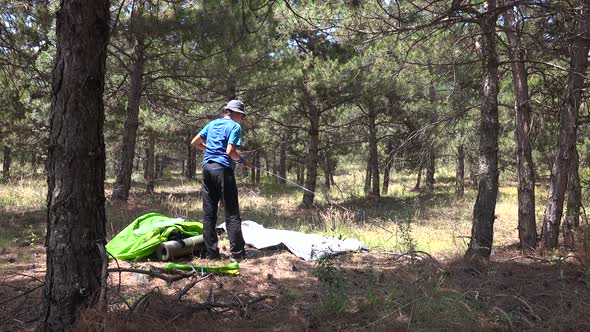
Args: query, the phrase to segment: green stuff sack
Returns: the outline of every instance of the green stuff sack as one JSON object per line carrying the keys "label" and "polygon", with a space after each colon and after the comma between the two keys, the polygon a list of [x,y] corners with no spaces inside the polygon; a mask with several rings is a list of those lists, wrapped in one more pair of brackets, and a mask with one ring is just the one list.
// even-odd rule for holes
{"label": "green stuff sack", "polygon": [[180,218],[173,218],[167,217],[158,213],[150,213],[140,217],[135,220],[118,234],[106,245],[106,249],[110,254],[118,259],[129,260],[148,256],[155,252],[158,245],[167,240],[172,231],[182,232],[188,236],[202,235],[203,231],[202,222],[186,221]]}
{"label": "green stuff sack", "polygon": [[213,273],[222,274],[239,275],[239,266],[237,262],[232,262],[232,263],[222,266],[217,267],[213,266],[202,266],[186,265],[173,263],[169,263],[163,268],[167,271],[179,270],[186,271],[196,271],[197,273],[204,272],[209,272]]}

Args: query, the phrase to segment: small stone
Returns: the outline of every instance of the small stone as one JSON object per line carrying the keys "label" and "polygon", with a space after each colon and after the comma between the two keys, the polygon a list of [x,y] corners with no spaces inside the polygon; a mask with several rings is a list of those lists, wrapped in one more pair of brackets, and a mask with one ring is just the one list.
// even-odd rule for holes
{"label": "small stone", "polygon": [[144,274],[138,273],[134,273],[134,276],[133,276],[136,281],[137,284],[142,285],[146,285],[150,283],[148,276]]}

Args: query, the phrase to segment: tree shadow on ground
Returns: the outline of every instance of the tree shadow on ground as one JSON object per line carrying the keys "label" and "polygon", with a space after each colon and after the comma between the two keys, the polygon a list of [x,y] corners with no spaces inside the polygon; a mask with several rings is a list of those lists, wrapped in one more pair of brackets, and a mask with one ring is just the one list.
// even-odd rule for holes
{"label": "tree shadow on ground", "polygon": [[348,200],[339,205],[355,211],[356,215],[364,221],[369,221],[377,219],[388,219],[398,221],[408,221],[413,220],[419,211],[424,217],[436,212],[436,208],[443,206],[448,206],[452,201],[456,199],[456,195],[446,192],[436,192],[434,193],[421,193],[412,197],[393,197],[389,196],[383,197],[365,197]]}
{"label": "tree shadow on ground", "polygon": [[[356,253],[335,256],[320,263],[303,261],[288,252],[279,250],[259,251],[257,258],[240,262],[241,276],[214,276],[198,283],[178,301],[174,296],[192,281],[189,277],[170,284],[158,279],[123,272],[120,285],[117,273],[110,273],[108,297],[110,306],[108,314],[85,310],[77,328],[81,330],[93,330],[97,323],[104,324],[107,330],[151,330],[155,326],[165,326],[169,331],[211,327],[222,330],[344,330],[359,329],[382,330],[522,330],[526,329],[589,330],[590,322],[586,318],[590,305],[590,291],[582,260],[571,258],[558,259],[524,254],[513,247],[496,248],[491,261],[471,261],[460,258],[444,263],[425,253],[417,252],[405,254]],[[0,330],[31,329],[38,325],[41,290],[33,291],[24,304],[25,295],[10,301],[15,295],[21,295],[39,285],[44,276],[44,269],[31,269],[23,264],[0,269],[2,299],[10,300],[0,305]],[[139,268],[163,264],[158,262],[135,262],[134,267]],[[188,261],[196,265],[213,263],[197,259]],[[266,295],[271,296],[257,303],[248,302]],[[119,262],[123,266],[129,266],[128,262]],[[205,306],[214,303],[219,306]]]}
{"label": "tree shadow on ground", "polygon": [[[584,317],[590,307],[590,291],[583,281],[580,265],[570,262],[559,263],[525,259],[521,261],[503,257],[487,262],[471,262],[460,259],[446,263],[439,262],[427,254],[395,255],[353,254],[337,256],[321,264],[300,261],[285,253],[276,253],[244,264],[240,277],[217,276],[212,280],[199,284],[184,300],[193,304],[174,302],[172,294],[190,281],[179,282],[171,292],[164,294],[165,300],[151,301],[136,318],[148,313],[152,318],[184,317],[174,322],[177,328],[183,328],[199,321],[225,328],[268,329],[365,329],[388,330],[458,329],[565,329],[587,330],[590,324]],[[260,295],[273,295],[268,300],[249,306],[246,314],[243,310],[194,310],[194,305],[205,303],[211,293],[219,303],[243,303]],[[168,303],[165,313],[159,313],[163,303]]]}

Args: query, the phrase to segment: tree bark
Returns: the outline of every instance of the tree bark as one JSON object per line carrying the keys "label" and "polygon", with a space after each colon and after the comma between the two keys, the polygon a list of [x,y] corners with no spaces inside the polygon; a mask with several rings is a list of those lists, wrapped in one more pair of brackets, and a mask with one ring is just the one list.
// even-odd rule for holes
{"label": "tree bark", "polygon": [[71,329],[77,318],[80,308],[89,305],[97,299],[96,292],[100,289],[102,262],[97,242],[105,243],[105,208],[104,183],[105,175],[104,116],[103,96],[106,55],[110,21],[108,0],[85,1],[77,0],[62,0],[56,19],[57,54],[53,77],[51,111],[49,115],[48,176],[46,258],[46,270],[44,293],[44,331],[62,331]]}
{"label": "tree bark", "polygon": [[310,124],[308,135],[308,151],[307,156],[305,186],[308,190],[304,192],[301,206],[304,208],[309,208],[313,205],[316,187],[317,178],[318,160],[319,136],[320,116],[321,114],[317,99],[312,89],[311,82],[308,78],[304,80],[303,89],[303,100]]}
{"label": "tree bark", "polygon": [[192,137],[194,137],[193,133],[189,132],[186,148],[187,157],[187,161],[185,170],[185,174],[184,174],[187,179],[192,179],[195,177],[197,164],[197,149],[193,146],[191,144]]}
{"label": "tree bark", "polygon": [[558,152],[554,161],[552,169],[547,203],[544,216],[542,241],[545,249],[557,248],[559,231],[567,182],[569,166],[572,159],[576,142],[577,128],[577,115],[581,102],[581,98],[586,70],[588,66],[588,55],[590,40],[590,1],[580,1],[577,30],[576,35],[572,37],[570,65],[567,83],[561,99],[560,112],[559,143]]}
{"label": "tree bark", "polygon": [[464,145],[461,143],[457,149],[456,179],[455,192],[458,198],[462,198],[464,195],[464,162],[465,158],[464,149]]}
{"label": "tree bark", "polygon": [[476,161],[474,157],[469,154],[467,154],[468,166],[468,175],[470,183],[471,188],[478,188],[479,181],[478,180],[478,166]]}
{"label": "tree bark", "polygon": [[484,258],[490,257],[493,243],[493,228],[495,217],[495,211],[498,189],[498,147],[499,127],[497,98],[498,92],[498,61],[496,49],[496,0],[488,0],[483,3],[486,10],[479,22],[482,34],[481,39],[482,76],[481,93],[481,116],[479,153],[480,158],[478,195],[474,207],[471,240],[466,255]]}
{"label": "tree bark", "polygon": [[527,78],[526,65],[526,51],[520,38],[519,23],[511,7],[503,14],[508,28],[506,33],[510,46],[513,88],[516,122],[515,132],[517,148],[518,206],[518,224],[520,247],[524,249],[533,248],[537,246],[537,236],[535,216],[535,177],[531,146],[529,134],[530,130],[530,121],[531,108]]}
{"label": "tree bark", "polygon": [[418,191],[420,190],[422,174],[423,166],[422,161],[420,161],[420,163],[418,167],[418,171],[417,176],[416,183],[412,191]]}
{"label": "tree bark", "polygon": [[155,155],[155,133],[150,130],[148,134],[148,145],[145,150],[146,160],[144,173],[146,181],[146,192],[150,194],[154,192],[154,188],[155,184],[154,182],[155,176],[155,161],[154,163]]}
{"label": "tree bark", "polygon": [[36,175],[37,173],[37,161],[38,163],[37,155],[36,151],[33,151],[31,155],[31,165],[32,175]]}
{"label": "tree bark", "polygon": [[579,173],[579,155],[576,147],[574,145],[574,149],[568,177],[567,192],[567,205],[566,216],[564,220],[563,229],[564,239],[565,245],[571,248],[575,247],[575,231],[579,226],[579,219],[581,204],[581,189]]}
{"label": "tree bark", "polygon": [[368,155],[366,161],[366,167],[365,178],[364,189],[364,193],[368,195],[370,192],[371,188],[372,170],[371,163],[371,159],[370,155]]}
{"label": "tree bark", "polygon": [[[133,39],[135,40],[134,51],[134,61],[130,77],[130,84],[127,109],[126,111],[127,115],[124,128],[122,147],[119,164],[120,165],[113,191],[112,197],[116,200],[126,201],[128,199],[131,183],[137,136],[137,132],[139,124],[139,112],[143,86],[143,78],[145,62],[145,36],[142,30],[144,28],[140,25],[131,25]],[[132,21],[142,21],[143,5],[141,1]]]}
{"label": "tree bark", "polygon": [[287,181],[283,180],[287,178],[287,164],[286,151],[287,146],[286,142],[281,142],[280,145],[279,162],[278,171],[278,175],[282,178],[278,178],[278,183],[281,184],[286,184],[286,182]]}
{"label": "tree bark", "polygon": [[[260,184],[261,177],[261,173],[260,169],[262,162],[262,153],[259,151],[257,151],[255,155],[256,157],[255,182],[256,184]],[[265,168],[268,169],[268,167]]]}
{"label": "tree bark", "polygon": [[305,180],[305,165],[303,164],[299,164],[296,166],[297,176],[297,184],[302,185],[304,184]]}
{"label": "tree bark", "polygon": [[373,106],[371,105],[368,110],[369,143],[369,166],[371,170],[371,184],[370,195],[376,197],[380,197],[380,183],[379,164],[377,142],[376,114]]}
{"label": "tree bark", "polygon": [[387,195],[389,186],[390,178],[390,174],[393,163],[394,151],[393,147],[393,143],[390,141],[388,141],[387,146],[387,153],[386,162],[384,170],[383,184],[382,189],[382,193],[383,195]]}
{"label": "tree bark", "polygon": [[3,152],[3,167],[2,180],[4,181],[8,181],[10,177],[10,170],[12,162],[12,150],[10,146],[6,145],[4,145]]}
{"label": "tree bark", "polygon": [[428,154],[427,164],[426,171],[426,184],[427,190],[430,194],[434,192],[434,188],[435,178],[434,179],[435,169],[436,156],[435,154],[434,147],[431,147],[431,148]]}
{"label": "tree bark", "polygon": [[327,150],[323,155],[324,163],[324,185],[326,190],[329,190],[331,187],[331,169],[329,153]]}

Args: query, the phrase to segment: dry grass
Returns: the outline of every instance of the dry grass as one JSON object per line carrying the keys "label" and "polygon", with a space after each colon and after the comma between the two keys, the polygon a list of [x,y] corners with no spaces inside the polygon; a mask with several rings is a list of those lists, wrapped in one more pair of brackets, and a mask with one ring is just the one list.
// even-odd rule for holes
{"label": "dry grass", "polygon": [[[455,199],[452,186],[454,182],[444,171],[439,174],[434,195],[411,192],[416,176],[407,174],[395,174],[392,179],[389,194],[381,198],[365,198],[362,189],[364,182],[364,171],[354,169],[336,176],[336,185],[328,193],[318,189],[316,198],[319,208],[310,210],[298,209],[303,192],[294,186],[275,184],[274,179],[264,178],[262,186],[252,186],[245,183],[240,184],[240,202],[243,219],[251,219],[270,227],[357,238],[373,249],[398,252],[407,248],[400,244],[402,234],[412,237],[417,249],[426,251],[438,256],[452,257],[464,252],[471,228],[471,213],[476,192],[468,187],[464,199]],[[139,215],[154,211],[191,220],[201,220],[200,184],[195,180],[184,180],[181,176],[157,182],[154,195],[146,195],[142,182],[135,182],[128,204],[115,204],[107,201],[107,228],[110,238]],[[6,247],[16,240],[23,242],[26,238],[43,237],[43,229],[46,193],[46,183],[44,179],[25,179],[0,185],[0,211],[3,215],[0,236],[0,247]],[[508,245],[517,241],[517,211],[516,188],[512,186],[501,186],[496,210],[495,245]],[[538,188],[537,212],[541,215],[545,192]],[[112,180],[106,184],[106,196],[111,194]],[[249,178],[240,178],[244,182]]]}
{"label": "dry grass", "polygon": [[[366,198],[362,192],[364,174],[358,169],[336,176],[337,186],[327,193],[318,192],[316,209],[300,210],[301,191],[291,186],[281,186],[264,177],[262,185],[252,186],[243,180],[239,185],[242,216],[270,227],[356,238],[371,248],[373,252],[343,255],[321,264],[305,262],[284,251],[258,251],[258,258],[241,263],[241,277],[217,277],[199,284],[186,295],[183,302],[171,303],[174,294],[190,281],[186,280],[167,285],[158,280],[127,274],[120,280],[113,274],[110,278],[110,310],[107,314],[89,310],[84,312],[78,326],[82,330],[95,330],[99,321],[109,330],[140,331],[162,327],[172,331],[208,327],[225,330],[237,329],[244,330],[412,330],[569,329],[586,330],[590,328],[584,317],[590,309],[590,271],[584,250],[590,252],[590,245],[581,246],[579,254],[557,252],[550,256],[523,253],[515,248],[517,211],[516,190],[511,182],[502,183],[496,208],[495,237],[495,253],[490,263],[467,262],[459,258],[464,253],[470,232],[475,191],[469,187],[463,199],[454,198],[453,179],[440,173],[434,194],[410,192],[415,176],[398,173],[393,179],[389,195],[379,198]],[[40,179],[19,181],[0,186],[0,211],[3,216],[0,227],[0,298],[9,298],[31,287],[34,279],[14,273],[28,274],[42,281],[44,275],[43,232],[45,213],[45,181]],[[195,181],[171,179],[158,182],[155,195],[144,194],[142,182],[135,182],[128,204],[107,203],[107,230],[110,238],[139,215],[152,211],[193,220],[201,220],[200,185]],[[0,330],[30,329],[35,327],[34,315],[38,313],[41,293],[37,291],[23,301],[0,306]],[[238,310],[195,311],[190,305],[206,301],[211,291],[219,301],[230,302],[267,293],[274,297],[251,307],[245,315]],[[126,307],[149,293],[149,301],[131,313]],[[537,212],[542,213],[545,193],[540,186],[537,190]],[[136,267],[162,264],[155,262],[134,262]],[[186,261],[197,265],[209,263],[195,258]],[[579,243],[590,244],[590,239],[581,238]],[[227,240],[223,239],[222,250],[227,250]],[[111,186],[110,181],[106,187],[108,196]],[[413,250],[413,255],[400,254]]]}

